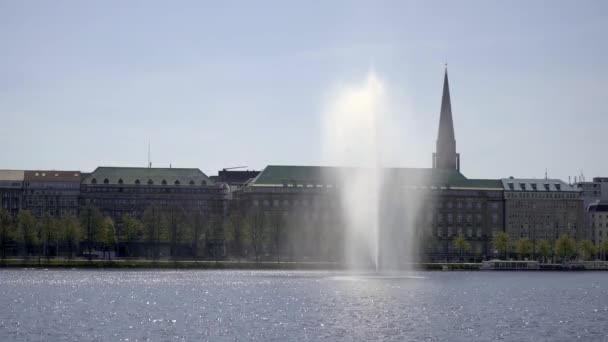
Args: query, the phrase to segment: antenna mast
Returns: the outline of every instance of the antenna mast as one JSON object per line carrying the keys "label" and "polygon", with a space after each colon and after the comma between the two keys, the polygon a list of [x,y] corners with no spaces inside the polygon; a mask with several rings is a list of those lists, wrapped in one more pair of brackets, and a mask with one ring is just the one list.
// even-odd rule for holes
{"label": "antenna mast", "polygon": [[152,164],[150,157],[150,149],[151,151],[150,144],[150,140],[148,143],[148,168],[151,168]]}

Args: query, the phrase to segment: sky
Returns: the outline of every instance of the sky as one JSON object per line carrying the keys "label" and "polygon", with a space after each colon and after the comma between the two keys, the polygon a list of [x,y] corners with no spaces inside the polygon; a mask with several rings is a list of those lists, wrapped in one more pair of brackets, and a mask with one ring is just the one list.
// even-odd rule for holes
{"label": "sky", "polygon": [[569,175],[608,176],[606,128],[608,124],[608,19],[608,1],[154,1],[0,1],[0,169],[62,169],[91,171],[98,166],[146,166],[150,141],[153,167],[198,167],[210,176],[225,167],[245,166],[258,170],[269,164],[318,165],[322,162],[322,118],[336,86],[364,83],[371,69],[382,82],[392,113],[398,117],[394,132],[402,132],[403,143],[393,143],[391,167],[430,167],[437,134],[444,67],[448,63],[454,125],[462,173],[469,178],[542,177],[547,169],[549,177],[567,180]]}

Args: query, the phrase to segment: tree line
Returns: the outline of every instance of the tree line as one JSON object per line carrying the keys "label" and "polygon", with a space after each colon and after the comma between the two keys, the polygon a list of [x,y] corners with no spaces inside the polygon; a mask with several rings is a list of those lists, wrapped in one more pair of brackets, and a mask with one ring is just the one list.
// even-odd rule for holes
{"label": "tree line", "polygon": [[339,245],[339,233],[331,229],[328,222],[311,225],[295,215],[289,216],[282,212],[265,212],[261,210],[244,212],[234,211],[227,216],[186,209],[179,206],[162,206],[152,205],[145,209],[140,219],[124,213],[118,227],[111,217],[103,215],[95,206],[88,205],[80,208],[78,217],[68,217],[58,218],[49,216],[35,217],[29,210],[21,210],[14,219],[6,210],[0,208],[0,255],[3,259],[9,256],[19,256],[25,258],[47,258],[64,257],[69,259],[76,257],[109,259],[113,256],[155,259],[165,258],[179,259],[209,259],[216,260],[224,258],[275,261],[292,261],[310,258],[316,260],[334,260],[336,255],[328,252]]}
{"label": "tree line", "polygon": [[[592,241],[587,239],[576,241],[566,235],[562,235],[552,243],[544,238],[535,242],[527,238],[521,238],[515,241],[513,241],[507,232],[498,232],[492,240],[492,244],[498,255],[496,256],[507,259],[514,256],[520,259],[536,259],[543,262],[556,261],[566,262],[571,261],[576,258],[580,260],[587,261],[596,258],[604,260],[608,259],[608,240],[602,242],[600,246],[596,246]],[[471,250],[471,246],[461,233],[453,242],[454,246],[462,256]]]}

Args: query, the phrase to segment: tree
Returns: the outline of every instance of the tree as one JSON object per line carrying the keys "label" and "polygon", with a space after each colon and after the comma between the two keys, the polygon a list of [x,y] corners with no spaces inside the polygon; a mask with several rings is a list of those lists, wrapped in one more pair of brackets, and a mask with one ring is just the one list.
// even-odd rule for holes
{"label": "tree", "polygon": [[14,240],[16,234],[14,225],[13,220],[9,212],[4,209],[0,207],[0,256],[3,261],[6,257],[6,250],[7,252],[9,242]]}
{"label": "tree", "polygon": [[552,256],[553,251],[550,242],[546,240],[540,240],[538,244],[538,251],[540,255],[544,258],[544,262],[547,262],[547,259]]}
{"label": "tree", "polygon": [[180,243],[184,241],[187,235],[186,232],[186,228],[184,224],[184,213],[183,208],[176,205],[171,205],[164,210],[164,214],[168,230],[168,234],[170,245],[170,253],[171,257],[175,259],[179,255],[178,250]]}
{"label": "tree", "polygon": [[498,251],[499,255],[503,255],[506,260],[508,258],[508,254],[511,247],[511,243],[510,238],[508,233],[504,232],[498,232],[493,239],[493,244],[494,248]]}
{"label": "tree", "polygon": [[78,220],[72,217],[65,217],[60,222],[60,240],[63,245],[67,248],[68,252],[68,259],[72,258],[80,243],[82,241],[83,235],[82,229]]}
{"label": "tree", "polygon": [[562,235],[555,243],[555,252],[563,261],[567,261],[571,259],[576,253],[576,245],[575,241],[571,239],[566,235]]}
{"label": "tree", "polygon": [[18,232],[17,239],[24,247],[24,256],[27,257],[30,255],[34,247],[38,245],[39,239],[37,228],[38,224],[36,219],[29,210],[21,210],[17,216],[18,226]]}
{"label": "tree", "polygon": [[270,238],[275,256],[277,261],[280,262],[283,249],[284,237],[284,219],[282,211],[273,211],[270,215],[270,220],[269,224],[270,232]]}
{"label": "tree", "polygon": [[116,246],[117,239],[116,238],[116,231],[114,223],[111,218],[107,216],[103,218],[102,225],[99,236],[99,241],[103,244],[104,250],[104,260],[106,252],[108,253],[110,259],[111,259],[111,255],[110,251]]}
{"label": "tree", "polygon": [[46,213],[42,218],[40,222],[40,241],[42,244],[43,249],[43,253],[47,258],[47,260],[50,259],[50,248],[51,244],[58,245],[59,235],[58,229],[57,220],[51,217]]}
{"label": "tree", "polygon": [[137,241],[141,238],[143,232],[143,228],[142,223],[138,219],[134,218],[129,214],[124,214],[122,218],[123,225],[121,231],[121,238],[125,243],[125,251],[128,257],[132,257],[132,244]]}
{"label": "tree", "polygon": [[152,258],[157,260],[160,256],[160,244],[166,240],[167,233],[163,215],[161,208],[156,205],[151,205],[143,212],[142,219],[144,226],[144,236],[147,244],[152,247]]}
{"label": "tree", "polygon": [[199,258],[201,244],[202,244],[205,237],[206,226],[208,225],[208,219],[200,209],[196,209],[191,211],[190,218],[190,231],[189,229],[190,237],[191,250],[192,258],[196,260]]}
{"label": "tree", "polygon": [[516,243],[516,252],[519,256],[522,259],[528,256],[532,253],[534,247],[532,242],[527,238],[520,238]]}
{"label": "tree", "polygon": [[92,258],[92,251],[99,241],[99,238],[101,234],[103,218],[101,214],[97,208],[91,205],[88,205],[81,208],[80,213],[80,224],[83,229],[84,233],[84,240],[86,244],[88,253],[88,259],[91,260]]}
{"label": "tree", "polygon": [[207,255],[212,257],[216,262],[223,254],[225,240],[224,225],[222,217],[216,215],[212,215],[208,221],[207,230],[205,234],[207,251]]}
{"label": "tree", "polygon": [[459,250],[459,252],[461,260],[464,260],[464,253],[470,251],[471,247],[470,243],[466,240],[463,234],[458,234],[453,243],[455,248]]}
{"label": "tree", "polygon": [[244,246],[248,240],[248,236],[246,227],[246,223],[241,213],[237,211],[233,211],[229,216],[226,222],[226,239],[229,244],[232,253],[240,260],[240,258],[244,257],[243,252]]}
{"label": "tree", "polygon": [[595,255],[597,251],[596,247],[595,246],[592,241],[588,240],[581,240],[579,244],[579,257],[584,260],[591,260]]}
{"label": "tree", "polygon": [[260,210],[252,211],[248,217],[248,222],[247,226],[250,239],[251,245],[254,255],[256,261],[258,261],[260,256],[263,251],[264,247],[264,243],[266,238],[266,217],[264,212]]}
{"label": "tree", "polygon": [[599,250],[603,255],[604,260],[606,260],[606,256],[608,255],[608,240],[604,240],[599,247]]}

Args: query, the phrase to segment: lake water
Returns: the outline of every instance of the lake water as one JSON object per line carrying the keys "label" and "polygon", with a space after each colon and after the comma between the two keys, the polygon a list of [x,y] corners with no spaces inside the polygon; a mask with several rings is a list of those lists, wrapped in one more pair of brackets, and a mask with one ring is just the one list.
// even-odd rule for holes
{"label": "lake water", "polygon": [[325,272],[239,271],[111,271],[83,270],[0,270],[0,341],[300,341],[391,341],[608,341],[608,272],[420,272],[397,276],[351,276],[345,273]]}

